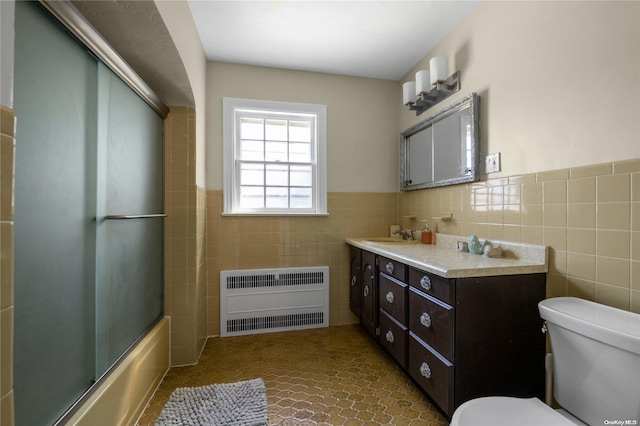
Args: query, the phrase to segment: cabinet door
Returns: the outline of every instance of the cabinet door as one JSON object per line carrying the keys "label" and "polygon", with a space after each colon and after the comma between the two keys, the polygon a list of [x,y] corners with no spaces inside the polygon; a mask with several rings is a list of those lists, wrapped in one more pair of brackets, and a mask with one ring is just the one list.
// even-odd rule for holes
{"label": "cabinet door", "polygon": [[427,294],[443,301],[448,304],[452,305],[454,300],[455,280],[446,279],[424,271],[411,267],[409,270],[409,284],[413,287]]}
{"label": "cabinet door", "polygon": [[456,280],[455,333],[455,407],[470,399],[490,395],[507,395],[517,397],[544,397],[545,374],[544,365],[546,337],[540,330],[542,322],[537,305],[545,296],[546,274],[531,274],[472,278],[460,278]]}
{"label": "cabinet door", "polygon": [[412,331],[424,341],[441,354],[450,360],[453,360],[454,312],[452,307],[434,298],[416,290],[412,287],[409,292],[409,326]]}
{"label": "cabinet door", "polygon": [[404,283],[389,277],[386,275],[381,273],[379,276],[379,306],[401,323],[406,325],[407,321],[407,291],[408,285]]}
{"label": "cabinet door", "polygon": [[395,260],[380,256],[378,258],[379,267],[380,271],[403,282],[407,281],[406,275],[407,271],[407,266],[400,262]]}
{"label": "cabinet door", "polygon": [[350,309],[359,319],[361,315],[362,272],[361,265],[361,250],[355,247],[350,247]]}
{"label": "cabinet door", "polygon": [[361,323],[370,334],[375,337],[378,320],[377,295],[377,274],[375,258],[374,254],[366,251],[362,251],[362,304]]}
{"label": "cabinet door", "polygon": [[446,415],[451,416],[454,408],[452,405],[454,388],[453,389],[454,368],[453,364],[443,357],[410,330],[408,341],[408,360],[407,369],[410,375],[416,382],[430,397],[440,408]]}
{"label": "cabinet door", "polygon": [[381,309],[379,318],[380,330],[379,342],[393,357],[405,370],[407,366],[407,346],[408,328],[396,320],[390,315],[388,313]]}

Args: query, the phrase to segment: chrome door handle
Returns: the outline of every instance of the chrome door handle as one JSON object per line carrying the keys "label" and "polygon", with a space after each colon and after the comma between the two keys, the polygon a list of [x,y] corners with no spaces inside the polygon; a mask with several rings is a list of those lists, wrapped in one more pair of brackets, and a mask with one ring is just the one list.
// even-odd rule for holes
{"label": "chrome door handle", "polygon": [[390,262],[388,263],[387,263],[385,267],[387,272],[390,274],[392,274],[394,270],[394,265]]}
{"label": "chrome door handle", "polygon": [[429,366],[426,362],[423,362],[420,366],[420,374],[424,377],[428,379],[430,378],[432,374],[431,370]]}
{"label": "chrome door handle", "polygon": [[432,322],[431,319],[430,315],[428,313],[424,312],[420,317],[420,323],[424,326],[428,328],[431,327]]}
{"label": "chrome door handle", "polygon": [[388,330],[385,337],[386,337],[386,339],[389,343],[393,343],[394,341],[394,335],[392,331],[390,330]]}
{"label": "chrome door handle", "polygon": [[394,295],[390,290],[386,295],[386,299],[389,303],[393,303],[394,301]]}
{"label": "chrome door handle", "polygon": [[425,275],[425,276],[422,277],[420,281],[420,285],[425,289],[427,290],[431,290],[431,282],[429,277]]}

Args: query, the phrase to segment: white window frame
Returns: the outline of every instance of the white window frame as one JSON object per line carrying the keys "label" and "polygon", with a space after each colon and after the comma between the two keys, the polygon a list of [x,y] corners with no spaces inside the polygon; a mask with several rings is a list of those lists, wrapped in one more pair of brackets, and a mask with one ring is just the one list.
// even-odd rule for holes
{"label": "white window frame", "polygon": [[[327,120],[326,105],[270,101],[223,97],[223,181],[224,203],[223,215],[327,215]],[[283,209],[267,208],[241,209],[239,197],[240,189],[237,152],[237,116],[240,111],[255,111],[257,116],[266,114],[287,115],[294,114],[314,115],[316,124],[315,145],[312,156],[315,161],[312,168],[313,180],[312,191],[313,207],[309,209],[287,208]]]}

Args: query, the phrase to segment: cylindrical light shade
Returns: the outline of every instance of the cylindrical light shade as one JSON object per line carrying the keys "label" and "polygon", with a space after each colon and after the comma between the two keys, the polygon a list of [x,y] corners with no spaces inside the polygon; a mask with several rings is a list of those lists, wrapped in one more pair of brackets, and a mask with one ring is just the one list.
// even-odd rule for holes
{"label": "cylindrical light shade", "polygon": [[423,93],[429,93],[432,87],[430,79],[430,70],[420,70],[415,74],[416,80],[416,95],[418,96]]}
{"label": "cylindrical light shade", "polygon": [[448,64],[446,56],[436,56],[438,57],[431,58],[429,63],[430,65],[430,82],[434,85],[438,82],[442,82],[447,80],[448,76]]}
{"label": "cylindrical light shade", "polygon": [[415,82],[411,81],[403,84],[403,105],[414,104],[415,102],[416,97],[415,96],[416,92],[415,87]]}

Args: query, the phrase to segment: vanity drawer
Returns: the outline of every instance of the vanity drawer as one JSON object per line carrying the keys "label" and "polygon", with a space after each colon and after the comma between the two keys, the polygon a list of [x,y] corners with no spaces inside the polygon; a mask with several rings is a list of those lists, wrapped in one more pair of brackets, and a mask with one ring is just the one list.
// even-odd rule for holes
{"label": "vanity drawer", "polygon": [[453,360],[453,337],[454,311],[452,307],[411,287],[409,290],[409,329],[448,359]]}
{"label": "vanity drawer", "polygon": [[407,347],[408,329],[397,321],[383,310],[381,308],[379,319],[380,330],[379,341],[381,344],[405,370],[407,366]]}
{"label": "vanity drawer", "polygon": [[417,383],[448,416],[452,414],[454,366],[430,347],[417,336],[413,332],[409,332],[409,344],[407,370],[411,376]]}
{"label": "vanity drawer", "polygon": [[401,323],[406,325],[407,321],[407,293],[408,285],[402,282],[398,281],[383,274],[380,274],[379,281],[379,306]]}
{"label": "vanity drawer", "polygon": [[443,278],[433,274],[411,267],[409,269],[409,284],[414,287],[447,303],[452,304],[454,299],[453,294],[454,286],[450,279]]}
{"label": "vanity drawer", "polygon": [[381,256],[379,256],[378,259],[379,263],[378,264],[380,272],[382,272],[399,280],[405,282],[407,281],[406,275],[407,273],[407,266],[400,262]]}

